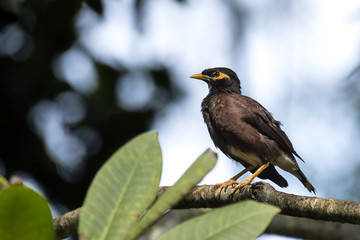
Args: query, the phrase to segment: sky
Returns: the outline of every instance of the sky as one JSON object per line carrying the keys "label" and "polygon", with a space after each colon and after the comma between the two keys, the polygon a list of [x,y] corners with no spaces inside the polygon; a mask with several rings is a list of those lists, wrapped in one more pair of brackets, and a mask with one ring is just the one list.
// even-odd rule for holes
{"label": "sky", "polygon": [[[280,120],[298,152],[308,163],[301,166],[313,181],[322,179],[329,173],[336,172],[339,167],[336,158],[345,156],[351,148],[347,139],[353,138],[354,126],[352,115],[338,92],[345,84],[346,78],[358,62],[359,22],[356,16],[358,4],[352,1],[343,2],[339,1],[293,1],[285,7],[286,11],[269,0],[258,4],[251,1],[243,1],[240,7],[246,9],[247,17],[240,43],[234,43],[231,32],[231,14],[228,7],[219,1],[190,1],[186,4],[178,4],[173,1],[154,1],[148,3],[144,21],[144,34],[134,31],[135,22],[132,11],[132,1],[113,1],[107,0],[104,19],[100,20],[88,10],[79,15],[78,26],[82,36],[81,43],[99,59],[106,62],[118,60],[133,68],[155,63],[162,63],[172,67],[173,75],[180,87],[186,92],[186,96],[180,102],[169,107],[153,124],[152,129],[159,131],[164,158],[163,185],[173,184],[186,168],[208,147],[214,148],[202,119],[200,108],[201,101],[208,93],[207,87],[204,83],[188,78],[191,74],[200,73],[203,69],[216,66],[226,66],[235,70],[242,82],[243,93],[252,97],[261,103]],[[238,171],[239,167],[220,154],[220,160],[215,170],[205,179],[208,184],[224,180]],[[331,165],[326,172],[322,172],[323,159],[331,159]],[[72,61],[67,65],[74,65]]]}
{"label": "sky", "polygon": [[[281,8],[276,0],[256,1],[247,0],[233,3],[232,8],[218,0],[206,0],[189,1],[185,4],[179,4],[171,0],[147,1],[143,33],[135,32],[135,19],[132,10],[132,1],[105,0],[105,16],[101,20],[85,6],[78,18],[77,24],[80,34],[80,44],[86,48],[100,60],[109,63],[119,60],[127,66],[134,69],[152,64],[164,64],[171,67],[174,79],[186,94],[181,101],[171,105],[160,114],[150,128],[158,132],[163,155],[163,169],[161,185],[172,185],[202,152],[209,148],[216,149],[209,136],[200,111],[201,102],[208,92],[206,84],[188,77],[193,74],[199,73],[206,68],[218,66],[226,66],[236,71],[241,81],[243,93],[257,100],[271,112],[277,120],[281,121],[296,150],[306,162],[299,162],[301,168],[317,190],[317,196],[339,198],[346,193],[348,184],[346,176],[353,171],[354,162],[348,162],[354,155],[360,139],[356,132],[356,123],[347,98],[341,92],[347,84],[346,79],[359,62],[360,22],[358,16],[360,3],[353,1],[327,0],[279,1],[286,6]],[[219,157],[217,165],[203,180],[202,184],[213,184],[226,181],[244,168],[235,163],[217,150]],[[67,75],[68,81],[81,92],[90,92],[96,88],[96,79],[88,76],[73,76],[71,69]],[[289,183],[289,187],[283,190],[272,184],[277,189],[289,193],[312,196],[295,177],[280,170]],[[233,18],[239,9],[246,13],[241,25],[236,26]],[[80,61],[70,61],[75,58],[69,55],[64,61],[63,70]],[[146,92],[149,87],[132,84],[134,90]],[[87,69],[91,68],[85,58],[82,62],[82,67]],[[234,40],[233,33],[237,28],[241,33]],[[128,77],[130,82],[142,76],[136,75]],[[81,58],[81,53],[75,53],[75,57]],[[262,239],[271,239],[268,235]]]}

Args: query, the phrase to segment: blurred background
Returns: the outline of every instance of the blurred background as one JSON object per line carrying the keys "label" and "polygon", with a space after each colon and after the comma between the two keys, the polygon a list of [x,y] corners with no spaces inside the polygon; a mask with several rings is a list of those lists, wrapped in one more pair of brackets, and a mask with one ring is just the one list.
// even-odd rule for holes
{"label": "blurred background", "polygon": [[[0,174],[7,177],[18,176],[27,184],[42,192],[52,204],[55,216],[81,206],[87,189],[95,173],[114,151],[137,134],[150,130],[158,131],[164,159],[161,185],[172,185],[201,153],[209,147],[215,149],[200,113],[200,105],[208,90],[206,84],[188,77],[210,67],[226,66],[236,71],[241,81],[243,93],[257,100],[281,121],[296,150],[307,163],[298,163],[316,188],[318,196],[360,201],[359,183],[360,179],[360,45],[360,3],[356,1],[267,0],[259,1],[246,0],[240,1],[198,0],[194,1],[96,0],[81,1],[65,0],[44,1],[36,0],[1,0],[0,8]],[[201,183],[214,184],[227,180],[244,168],[219,153],[219,161],[212,172]],[[279,190],[300,195],[311,195],[294,176],[279,170],[289,182],[289,188],[281,189],[269,182]]]}

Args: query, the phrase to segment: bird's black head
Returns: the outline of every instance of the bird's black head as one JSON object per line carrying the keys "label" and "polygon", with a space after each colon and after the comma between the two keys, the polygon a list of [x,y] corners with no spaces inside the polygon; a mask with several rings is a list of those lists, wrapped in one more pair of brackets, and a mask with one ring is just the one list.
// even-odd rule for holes
{"label": "bird's black head", "polygon": [[231,92],[241,93],[240,81],[234,71],[228,68],[222,67],[215,67],[217,68],[212,68],[206,69],[200,74],[196,74],[189,77],[192,78],[199,79],[204,81],[208,84],[210,91]]}

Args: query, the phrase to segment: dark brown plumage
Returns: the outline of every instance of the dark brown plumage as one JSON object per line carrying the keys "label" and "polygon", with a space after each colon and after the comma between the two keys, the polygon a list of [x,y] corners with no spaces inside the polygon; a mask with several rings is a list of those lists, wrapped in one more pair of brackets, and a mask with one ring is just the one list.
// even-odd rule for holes
{"label": "dark brown plumage", "polygon": [[[191,78],[200,79],[206,82],[209,87],[209,93],[204,99],[202,103],[202,111],[205,123],[206,123],[211,137],[217,147],[229,157],[240,163],[246,167],[246,169],[221,185],[218,193],[229,185],[234,183],[238,184],[231,194],[237,189],[249,183],[257,176],[263,179],[269,179],[275,183],[282,187],[287,187],[288,183],[277,171],[274,166],[277,166],[297,177],[310,192],[315,192],[314,188],[300,169],[295,159],[295,156],[302,160],[300,156],[297,154],[285,132],[281,130],[279,121],[275,120],[269,112],[261,105],[256,101],[249,97],[241,95],[241,91],[240,82],[235,72],[230,69],[218,67],[204,70],[201,74],[192,75]],[[237,179],[247,171],[254,173],[250,178],[243,182],[236,182]]]}

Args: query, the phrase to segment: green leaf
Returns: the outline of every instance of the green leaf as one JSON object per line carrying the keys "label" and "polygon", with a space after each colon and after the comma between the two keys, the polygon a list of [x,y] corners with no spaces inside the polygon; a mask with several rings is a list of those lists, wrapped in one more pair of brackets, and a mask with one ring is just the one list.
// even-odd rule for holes
{"label": "green leaf", "polygon": [[23,185],[12,185],[2,191],[0,198],[0,239],[12,240],[13,239],[31,240],[36,239],[43,240],[55,239],[54,231],[53,229],[51,213],[46,200],[34,191]]}
{"label": "green leaf", "polygon": [[198,217],[189,220],[171,229],[163,234],[158,240],[170,240],[174,239],[178,240],[182,239],[187,240],[220,240],[224,239],[231,240],[241,240],[254,239],[260,235],[266,228],[276,213],[280,212],[279,208],[269,205],[248,200],[242,202],[230,205],[217,209]]}
{"label": "green leaf", "polygon": [[9,187],[9,183],[8,182],[4,177],[0,176],[0,195],[2,191],[3,190]]}
{"label": "green leaf", "polygon": [[166,191],[155,203],[148,213],[142,218],[139,224],[134,226],[135,229],[132,232],[132,239],[137,235],[143,230],[152,224],[162,214],[173,206],[183,198],[188,192],[190,188],[200,182],[207,173],[215,166],[217,159],[216,153],[209,149],[200,156],[173,186]]}
{"label": "green leaf", "polygon": [[160,179],[162,163],[161,150],[157,138],[157,133],[152,132],[139,135],[119,149],[102,167],[95,177],[88,191],[80,218],[79,232],[81,239],[128,239],[129,231],[132,226],[137,223],[138,219],[155,199]]}

